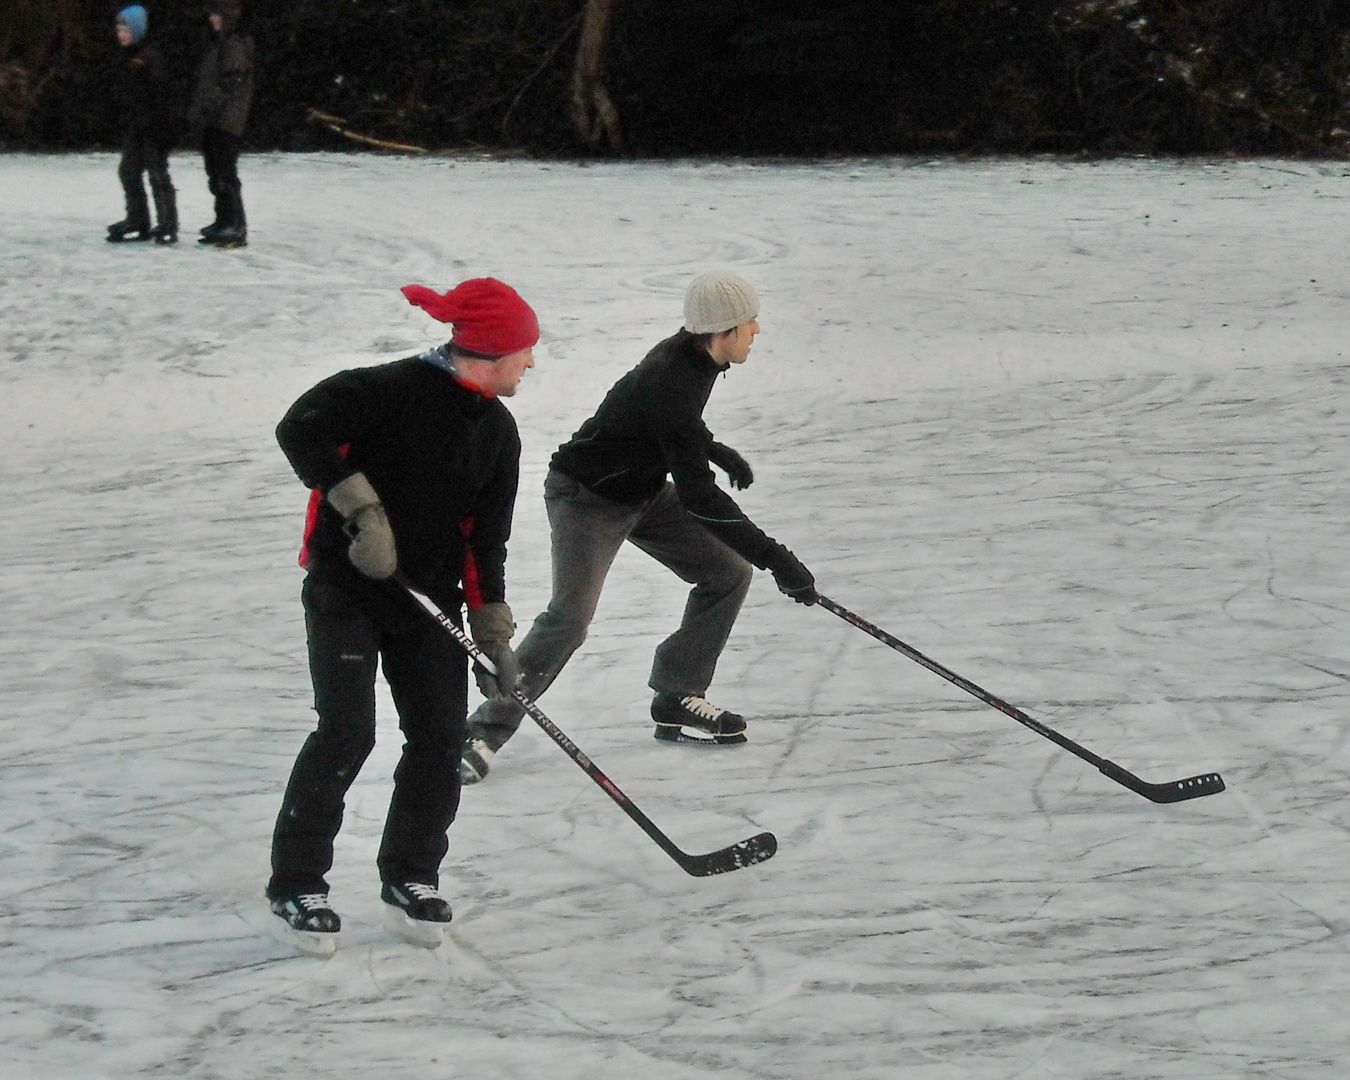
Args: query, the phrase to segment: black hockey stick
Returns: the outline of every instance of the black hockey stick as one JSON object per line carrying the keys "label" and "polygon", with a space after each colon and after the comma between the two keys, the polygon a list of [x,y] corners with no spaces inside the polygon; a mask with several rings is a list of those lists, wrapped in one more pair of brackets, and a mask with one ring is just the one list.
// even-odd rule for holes
{"label": "black hockey stick", "polygon": [[992,694],[933,660],[907,644],[821,594],[817,599],[821,606],[1022,724],[1096,767],[1104,775],[1156,803],[1172,803],[1216,794],[1226,789],[1219,773],[1211,772],[1167,783],[1149,783],[1111,761],[1101,757],[1034,719],[1018,708]]}
{"label": "black hockey stick", "polygon": [[[771,832],[764,832],[735,844],[706,854],[692,855],[681,850],[554,724],[532,700],[516,688],[512,696],[546,733],[650,837],[689,875],[702,877],[730,872],[765,861],[777,851],[776,837]],[[392,578],[449,632],[472,659],[490,673],[496,675],[495,666],[466,633],[458,626],[428,597],[413,586],[400,571]]]}

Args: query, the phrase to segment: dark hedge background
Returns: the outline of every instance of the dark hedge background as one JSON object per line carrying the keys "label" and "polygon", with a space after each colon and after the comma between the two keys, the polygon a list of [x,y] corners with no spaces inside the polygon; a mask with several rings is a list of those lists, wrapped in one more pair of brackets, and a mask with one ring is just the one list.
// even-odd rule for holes
{"label": "dark hedge background", "polygon": [[[619,0],[607,55],[606,83],[622,118],[624,141],[617,150],[588,148],[574,131],[567,110],[584,0],[246,0],[246,18],[259,45],[262,70],[247,142],[255,148],[312,149],[354,146],[306,116],[311,106],[336,115],[363,135],[439,149],[483,148],[550,155],[805,155],[946,152],[1220,153],[1343,156],[1350,145],[1350,0],[775,0]],[[13,150],[109,147],[117,136],[108,93],[116,6],[99,0],[0,0],[0,144]],[[209,33],[201,3],[148,0],[153,37],[171,61],[184,100]]]}

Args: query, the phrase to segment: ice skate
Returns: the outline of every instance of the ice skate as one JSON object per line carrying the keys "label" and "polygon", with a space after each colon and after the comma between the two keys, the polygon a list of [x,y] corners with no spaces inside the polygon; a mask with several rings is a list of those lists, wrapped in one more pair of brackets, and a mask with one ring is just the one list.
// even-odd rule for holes
{"label": "ice skate", "polygon": [[202,235],[198,242],[200,245],[227,249],[242,248],[247,246],[247,233],[245,229],[234,227],[227,227]]}
{"label": "ice skate", "polygon": [[709,745],[734,745],[746,743],[744,717],[714,705],[699,695],[674,696],[658,693],[651,704],[651,715],[656,724],[654,737],[660,741]]}
{"label": "ice skate", "polygon": [[162,246],[176,244],[178,240],[178,220],[175,191],[169,186],[165,189],[155,190],[154,195],[156,225],[152,232],[152,236],[155,243]]}
{"label": "ice skate", "polygon": [[133,222],[130,218],[107,226],[107,241],[111,243],[138,242],[149,241],[152,237],[153,233],[148,223]]}
{"label": "ice skate", "polygon": [[381,898],[385,905],[384,920],[387,929],[409,943],[424,948],[435,949],[442,943],[444,926],[452,920],[450,904],[442,898],[434,886],[418,882],[386,883],[382,885]]}
{"label": "ice skate", "polygon": [[307,955],[323,957],[330,956],[336,951],[340,930],[340,916],[329,906],[327,893],[298,893],[268,898],[271,912],[276,918],[270,924],[275,935],[281,940]]}
{"label": "ice skate", "polygon": [[476,784],[484,779],[489,772],[490,762],[495,754],[494,749],[482,738],[471,738],[464,749],[459,766],[459,776],[462,785]]}

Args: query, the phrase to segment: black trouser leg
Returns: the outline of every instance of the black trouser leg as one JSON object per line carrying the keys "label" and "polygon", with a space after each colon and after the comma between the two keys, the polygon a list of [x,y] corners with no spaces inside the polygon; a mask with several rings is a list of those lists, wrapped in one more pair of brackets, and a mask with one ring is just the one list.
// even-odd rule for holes
{"label": "black trouser leg", "polygon": [[148,231],[150,227],[150,212],[142,177],[146,165],[143,140],[130,137],[124,144],[118,174],[124,193],[126,209],[126,220],[134,230]]}
{"label": "black trouser leg", "polygon": [[241,142],[239,137],[216,128],[207,128],[203,136],[203,156],[208,179],[208,187],[215,200],[216,224],[223,228],[246,229],[246,223],[243,206],[241,184],[238,174],[237,165]]}
{"label": "black trouser leg", "polygon": [[315,707],[319,718],[317,728],[307,739],[296,760],[275,827],[272,848],[272,875],[268,895],[328,891],[324,877],[332,865],[334,840],[342,823],[345,795],[373,747],[375,736],[375,681],[379,642],[377,628],[364,611],[355,605],[320,608],[307,579],[303,593]]}
{"label": "black trouser leg", "polygon": [[383,666],[400,719],[405,745],[394,776],[394,788],[378,859],[381,880],[393,882],[416,881],[438,886],[439,867],[448,847],[446,832],[458,808],[461,787],[457,768],[466,732],[468,662],[460,646],[438,625],[427,618],[425,625],[398,635],[387,635],[382,644]]}
{"label": "black trouser leg", "polygon": [[145,151],[145,161],[155,208],[157,231],[160,235],[178,234],[178,221],[176,205],[176,192],[170,179],[167,150],[159,145],[147,144]]}

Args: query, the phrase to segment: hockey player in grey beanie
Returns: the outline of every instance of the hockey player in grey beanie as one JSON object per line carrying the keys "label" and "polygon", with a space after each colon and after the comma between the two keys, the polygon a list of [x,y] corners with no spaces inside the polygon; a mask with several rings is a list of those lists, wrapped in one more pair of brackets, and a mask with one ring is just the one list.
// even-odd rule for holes
{"label": "hockey player in grey beanie", "polygon": [[[747,488],[754,479],[750,466],[737,451],[713,439],[701,415],[718,376],[747,361],[759,327],[759,301],[753,287],[739,275],[723,270],[696,277],[685,292],[683,329],[655,346],[637,366],[615,384],[592,417],[555,454],[543,489],[551,530],[553,597],[516,650],[522,675],[519,690],[532,701],[542,695],[586,637],[611,562],[626,539],[692,585],[679,628],[657,647],[648,685],[656,692],[651,707],[657,740],[726,745],[746,742],[744,717],[710,703],[704,696],[750,585],[753,565],[771,572],[780,590],[801,604],[815,603],[814,577],[786,547],[761,531],[716,482],[710,463],[726,471],[732,488]],[[517,729],[524,712],[515,700],[486,701],[469,719],[469,739],[461,761],[461,781],[474,784],[488,774],[490,760]]]}
{"label": "hockey player in grey beanie", "polygon": [[759,298],[750,283],[735,273],[723,270],[701,275],[688,285],[684,301],[685,329],[695,334],[721,333],[756,319],[760,309]]}

